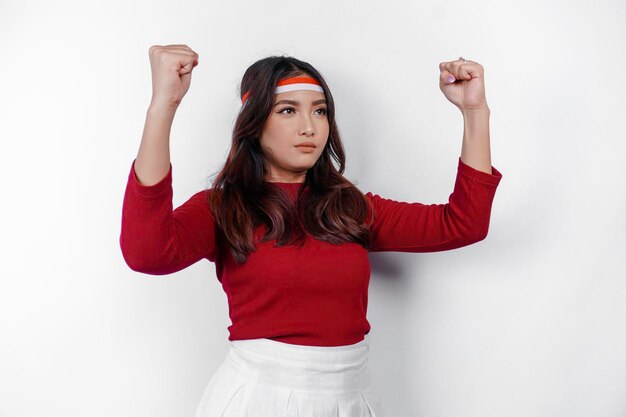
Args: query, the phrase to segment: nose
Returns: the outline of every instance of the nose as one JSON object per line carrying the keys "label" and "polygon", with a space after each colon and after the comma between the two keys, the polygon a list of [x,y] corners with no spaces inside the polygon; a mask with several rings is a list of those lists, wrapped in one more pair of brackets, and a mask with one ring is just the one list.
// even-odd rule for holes
{"label": "nose", "polygon": [[314,129],[311,117],[308,115],[303,115],[302,117],[300,129],[300,135],[304,134],[308,136],[312,134],[314,130]]}

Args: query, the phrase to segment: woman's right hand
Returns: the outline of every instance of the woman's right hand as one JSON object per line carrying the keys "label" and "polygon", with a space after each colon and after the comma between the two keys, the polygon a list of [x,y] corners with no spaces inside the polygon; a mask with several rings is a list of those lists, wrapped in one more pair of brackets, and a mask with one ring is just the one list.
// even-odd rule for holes
{"label": "woman's right hand", "polygon": [[152,98],[151,105],[172,107],[177,108],[183,97],[189,89],[192,69],[198,64],[198,54],[186,45],[154,45],[149,48],[149,54],[152,76]]}

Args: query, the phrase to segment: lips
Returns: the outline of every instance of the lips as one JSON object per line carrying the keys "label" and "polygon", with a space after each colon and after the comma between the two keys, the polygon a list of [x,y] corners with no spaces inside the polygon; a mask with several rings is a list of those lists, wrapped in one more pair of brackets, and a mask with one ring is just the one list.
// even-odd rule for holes
{"label": "lips", "polygon": [[315,148],[316,146],[313,142],[307,141],[308,142],[303,142],[295,146],[300,147],[302,146]]}

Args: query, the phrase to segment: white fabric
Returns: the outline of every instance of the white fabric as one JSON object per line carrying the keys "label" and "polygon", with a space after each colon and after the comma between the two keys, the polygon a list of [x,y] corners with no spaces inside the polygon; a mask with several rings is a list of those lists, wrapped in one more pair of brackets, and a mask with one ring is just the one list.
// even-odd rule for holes
{"label": "white fabric", "polygon": [[368,367],[369,339],[367,335],[363,341],[350,345],[328,347],[295,345],[267,339],[230,340],[230,347],[225,359],[209,382],[194,417],[384,417],[379,395],[374,391]]}
{"label": "white fabric", "polygon": [[277,86],[275,90],[275,94],[291,91],[304,90],[309,90],[313,91],[324,92],[322,87],[318,85],[314,84],[306,83],[296,83],[294,84],[289,84],[281,86]]}

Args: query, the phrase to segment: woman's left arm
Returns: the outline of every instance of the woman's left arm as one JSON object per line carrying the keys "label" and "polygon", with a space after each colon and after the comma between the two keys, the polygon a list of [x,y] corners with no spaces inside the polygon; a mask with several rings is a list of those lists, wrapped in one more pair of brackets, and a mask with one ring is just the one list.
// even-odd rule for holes
{"label": "woman's left arm", "polygon": [[459,108],[464,118],[464,131],[461,157],[458,162],[455,186],[447,204],[424,204],[416,202],[402,202],[384,198],[370,192],[366,194],[374,209],[374,221],[371,229],[372,237],[371,251],[430,252],[454,249],[480,241],[487,236],[493,199],[502,175],[491,163],[490,152],[489,121],[490,111],[485,98],[483,70],[481,64],[461,59],[454,61],[440,63],[440,87],[446,98]]}
{"label": "woman's left arm", "polygon": [[490,113],[489,108],[485,108],[487,109],[463,111],[464,125],[464,130],[461,155],[461,160],[468,165],[476,169],[492,175],[490,149],[489,121]]}

